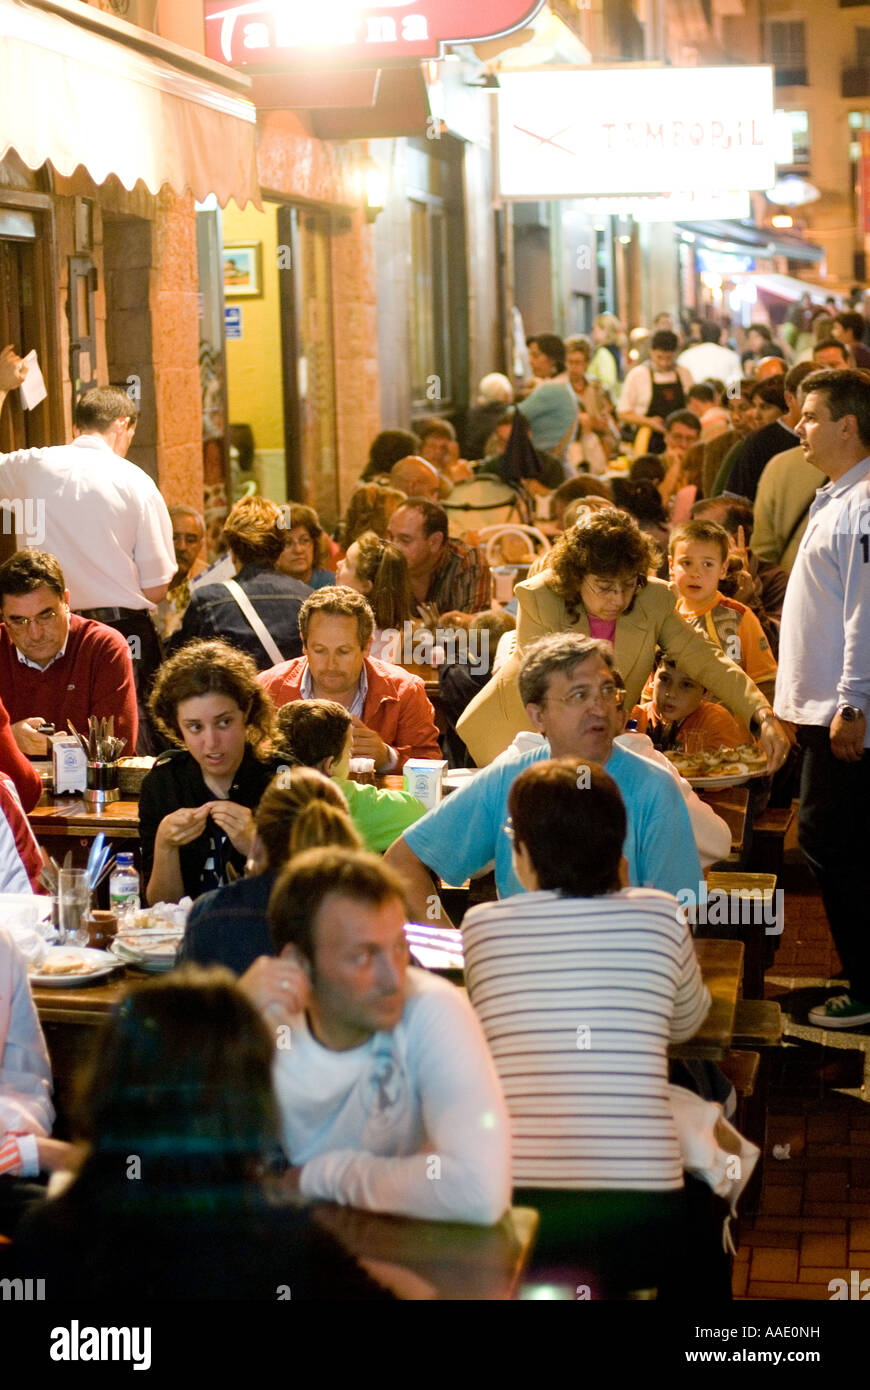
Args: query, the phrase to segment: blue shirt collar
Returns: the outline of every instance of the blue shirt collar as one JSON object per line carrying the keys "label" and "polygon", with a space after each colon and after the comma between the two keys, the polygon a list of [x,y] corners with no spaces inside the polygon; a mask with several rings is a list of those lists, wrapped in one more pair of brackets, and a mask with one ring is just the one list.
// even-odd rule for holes
{"label": "blue shirt collar", "polygon": [[[367,673],[364,661],[356,691],[353,699],[347,707],[350,714],[362,719],[368,691]],[[305,666],[300,684],[300,698],[305,699],[312,699],[317,698],[314,691],[314,686],[310,671],[310,667],[306,658]]]}

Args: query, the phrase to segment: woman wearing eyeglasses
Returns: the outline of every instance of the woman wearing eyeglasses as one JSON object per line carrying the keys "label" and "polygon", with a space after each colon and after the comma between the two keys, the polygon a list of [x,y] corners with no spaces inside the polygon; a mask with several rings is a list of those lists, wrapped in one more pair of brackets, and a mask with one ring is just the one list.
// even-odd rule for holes
{"label": "woman wearing eyeglasses", "polygon": [[659,648],[693,679],[703,684],[721,703],[759,735],[773,772],[783,764],[791,744],[765,697],[739,667],[676,613],[676,594],[665,581],[647,577],[659,562],[655,547],[630,516],[613,508],[596,513],[560,537],[550,554],[548,567],[516,587],[518,614],[516,651],[459,718],[458,731],[478,765],[485,765],[507,748],[517,733],[530,728],[518,691],[517,673],[522,652],[539,637],[568,629],[612,642],[617,668],[625,681],[627,707],[637,704]]}
{"label": "woman wearing eyeglasses", "polygon": [[335,572],[320,565],[321,558],[328,555],[328,542],[314,510],[310,507],[296,503],[288,503],[283,509],[284,547],[277,561],[277,569],[282,573],[305,584],[313,590],[336,584]]}

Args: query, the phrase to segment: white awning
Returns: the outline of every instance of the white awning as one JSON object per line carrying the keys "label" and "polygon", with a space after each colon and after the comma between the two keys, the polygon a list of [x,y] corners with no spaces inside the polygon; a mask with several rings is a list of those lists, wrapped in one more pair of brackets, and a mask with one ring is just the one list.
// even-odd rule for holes
{"label": "white awning", "polygon": [[739,284],[751,284],[759,291],[796,304],[805,294],[809,295],[813,303],[822,305],[829,296],[837,292],[830,287],[777,273],[753,272],[742,272],[727,275],[727,279]]}
{"label": "white awning", "polygon": [[[56,14],[20,0],[0,0],[0,160],[13,148],[31,170],[49,161],[61,176],[69,176],[81,164],[98,185],[114,174],[128,191],[140,180],[153,195],[168,184],[177,194],[189,189],[199,202],[214,193],[222,207],[231,197],[242,207],[250,200],[260,205],[256,160],[256,111],[252,104],[237,93],[248,84],[227,70],[227,84],[197,74],[197,68],[220,75],[220,67],[144,34],[123,22],[84,19],[81,25],[63,17],[63,4],[56,4]],[[145,46],[179,55],[179,64],[138,50]],[[130,37],[146,39],[138,47],[130,46]],[[109,32],[93,32],[98,21]]]}

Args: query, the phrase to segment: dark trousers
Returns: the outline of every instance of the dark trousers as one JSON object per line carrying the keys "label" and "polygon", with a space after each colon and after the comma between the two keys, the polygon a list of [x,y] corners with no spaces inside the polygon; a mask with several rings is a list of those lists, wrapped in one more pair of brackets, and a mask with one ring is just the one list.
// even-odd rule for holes
{"label": "dark trousers", "polygon": [[686,1271],[690,1269],[695,1293],[707,1301],[726,1302],[731,1299],[730,1262],[722,1247],[722,1223],[728,1207],[706,1184],[686,1173],[684,1189],[661,1193],[637,1191],[576,1191],[524,1188],[514,1189],[513,1203],[537,1209],[540,1221],[529,1281],[563,1282],[569,1274],[578,1286],[587,1285],[593,1298],[620,1299],[633,1290],[657,1288],[659,1300],[686,1299]]}
{"label": "dark trousers", "polygon": [[0,1177],[0,1234],[9,1239],[14,1239],[20,1223],[33,1207],[46,1199],[46,1183],[39,1179],[27,1179],[4,1175]]}
{"label": "dark trousers", "polygon": [[828,727],[800,726],[798,735],[803,754],[797,841],[818,882],[828,921],[854,999],[870,1004],[870,943],[865,900],[870,852],[870,750],[865,750],[862,761],[853,763],[837,759],[831,751]]}

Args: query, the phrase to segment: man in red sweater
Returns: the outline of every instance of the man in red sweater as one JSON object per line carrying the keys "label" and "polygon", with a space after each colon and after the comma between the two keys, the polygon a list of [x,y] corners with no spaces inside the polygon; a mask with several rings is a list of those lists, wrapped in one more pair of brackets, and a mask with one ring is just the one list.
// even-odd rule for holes
{"label": "man in red sweater", "polygon": [[128,754],[135,752],[138,720],[132,658],[128,643],[121,634],[99,622],[71,614],[64,576],[55,556],[27,548],[16,553],[0,567],[0,697],[9,714],[12,733],[20,750],[30,756],[47,756],[48,739],[36,731],[43,723],[53,724],[58,732],[65,731],[70,718],[80,733],[87,730],[88,716],[114,717],[115,735],[126,740]]}
{"label": "man in red sweater", "polygon": [[356,591],[339,585],[318,589],[305,600],[298,616],[305,656],[275,665],[258,677],[278,708],[294,700],[316,698],[336,701],[350,710],[353,726],[352,756],[374,758],[376,773],[399,772],[409,758],[441,758],[433,709],[426,696],[423,681],[401,668],[369,657],[375,618],[365,598]]}

